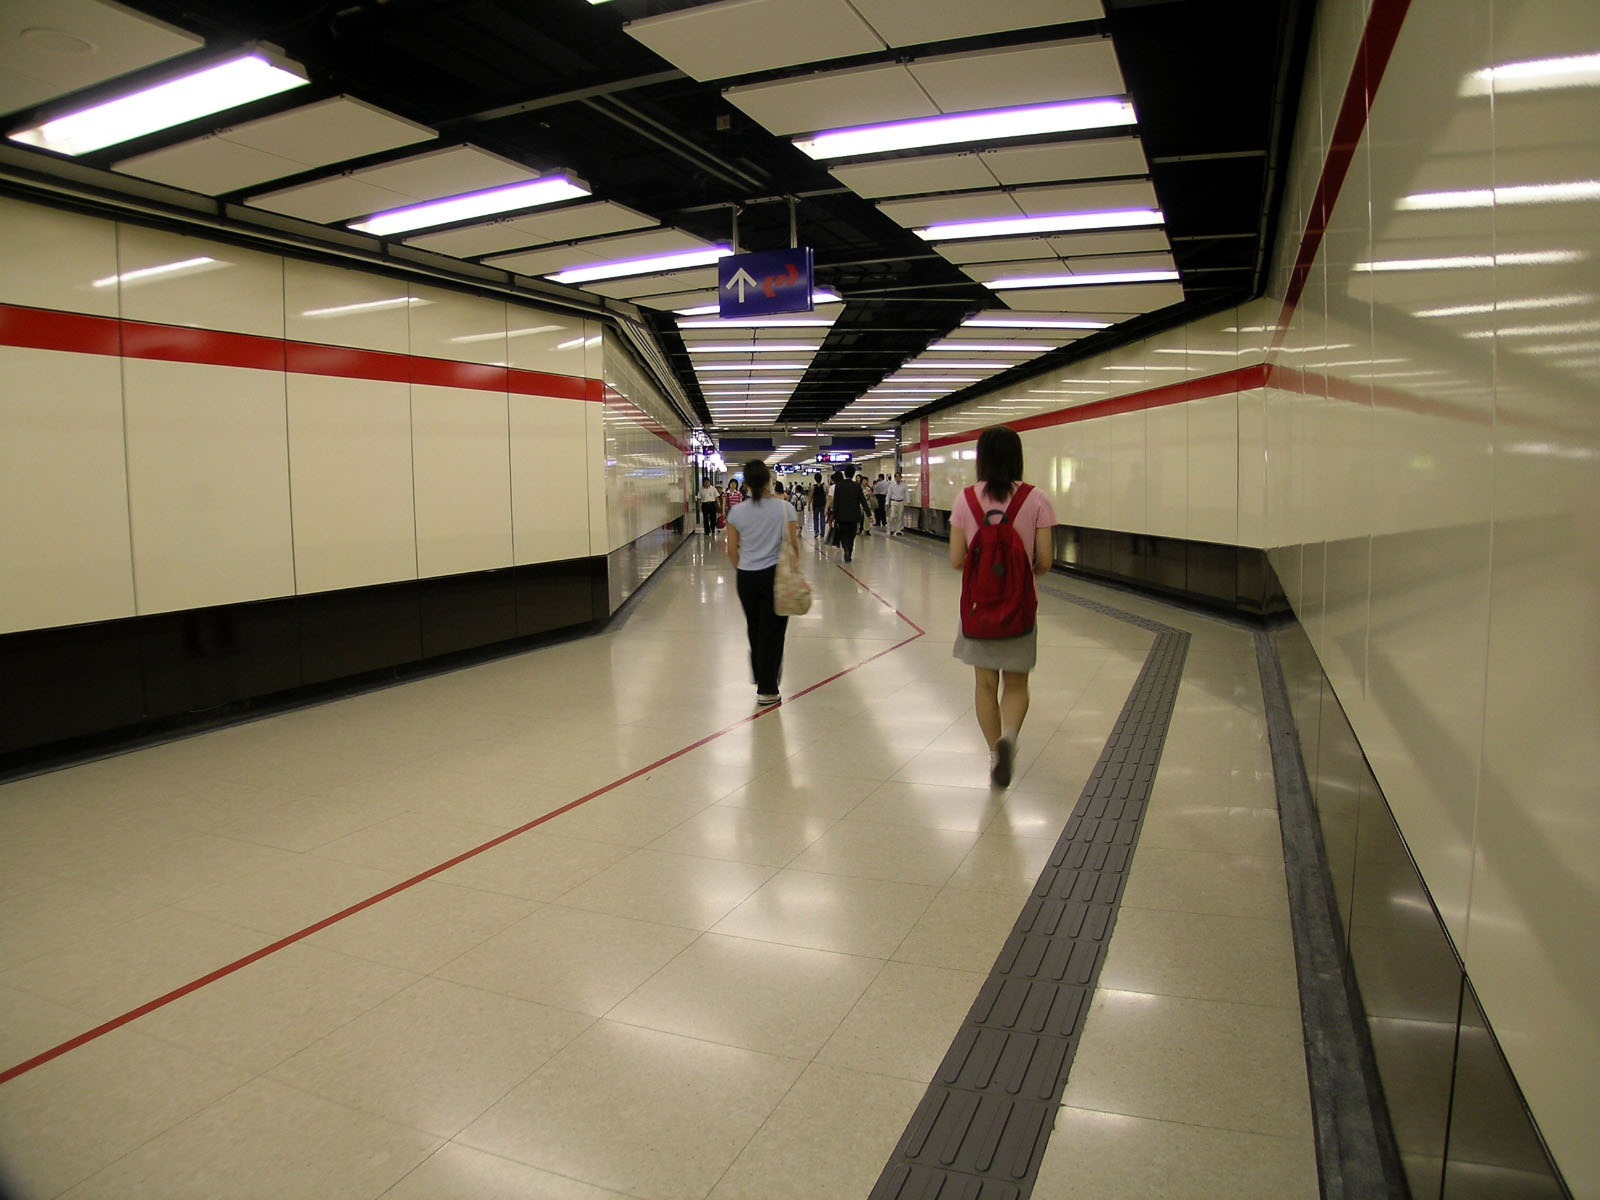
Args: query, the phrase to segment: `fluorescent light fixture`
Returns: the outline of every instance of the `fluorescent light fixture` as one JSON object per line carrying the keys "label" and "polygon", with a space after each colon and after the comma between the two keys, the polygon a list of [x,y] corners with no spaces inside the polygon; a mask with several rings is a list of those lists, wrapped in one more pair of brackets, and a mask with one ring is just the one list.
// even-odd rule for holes
{"label": "fluorescent light fixture", "polygon": [[[352,315],[425,305],[431,302],[421,298],[405,296],[302,311],[300,315],[306,318],[316,319]],[[503,339],[504,333],[486,336]],[[482,340],[484,335],[478,335],[478,340]]]}
{"label": "fluorescent light fixture", "polygon": [[709,265],[733,253],[729,246],[717,245],[709,248],[631,260],[618,261],[568,269],[546,276],[558,283],[571,284],[670,272]]}
{"label": "fluorescent light fixture", "polygon": [[815,352],[820,348],[820,344],[780,343],[753,343],[755,344],[736,345],[686,344],[690,354],[711,353],[794,353]]}
{"label": "fluorescent light fixture", "polygon": [[1586,55],[1508,63],[1474,72],[1463,79],[1459,94],[1464,97],[1483,96],[1531,91],[1600,86],[1600,54]]}
{"label": "fluorescent light fixture", "polygon": [[1151,282],[1174,282],[1180,279],[1177,271],[1158,270],[1154,271],[1139,271],[1002,278],[983,284],[992,290],[1005,290],[1009,289],[1132,284]]}
{"label": "fluorescent light fixture", "polygon": [[1003,317],[980,317],[969,318],[961,323],[964,327],[977,328],[1052,329],[1081,330],[1099,330],[1109,328],[1111,323],[1095,321],[1067,319],[1017,318]]}
{"label": "fluorescent light fixture", "polygon": [[1063,232],[1123,228],[1163,224],[1164,216],[1158,209],[1139,209],[1061,214],[1046,216],[982,220],[935,225],[915,230],[918,236],[933,242],[980,238],[1030,235]]}
{"label": "fluorescent light fixture", "polygon": [[1499,311],[1517,311],[1576,306],[1593,303],[1596,297],[1592,294],[1570,294],[1555,296],[1500,300],[1488,303],[1456,306],[1418,311],[1411,315],[1418,318],[1442,318],[1489,314]]}
{"label": "fluorescent light fixture", "polygon": [[[785,325],[804,325],[813,321],[830,326],[835,319],[778,317],[732,319],[716,322],[725,328],[750,327],[775,327]],[[710,304],[674,311],[678,317],[707,317],[720,312],[720,304]],[[842,303],[842,298],[835,292],[825,289],[814,289],[812,295],[812,305]]]}
{"label": "fluorescent light fixture", "polygon": [[233,265],[203,256],[134,270],[94,280],[91,286],[102,289],[119,286],[126,286],[161,278],[204,271]]}
{"label": "fluorescent light fixture", "polygon": [[1126,100],[1098,99],[1046,105],[959,113],[886,124],[854,127],[823,132],[793,142],[802,152],[817,160],[868,155],[929,146],[981,143],[1002,139],[1136,124],[1132,103]]}
{"label": "fluorescent light fixture", "polygon": [[680,329],[795,328],[831,328],[836,319],[828,317],[816,318],[738,318],[723,320],[712,318],[681,319],[678,323]]}
{"label": "fluorescent light fixture", "polygon": [[1413,194],[1398,200],[1396,208],[1402,211],[1428,211],[1485,208],[1497,205],[1524,205],[1592,201],[1600,199],[1600,179],[1547,184],[1513,186]]}
{"label": "fluorescent light fixture", "polygon": [[1480,269],[1509,266],[1566,265],[1582,261],[1588,256],[1578,251],[1555,250],[1498,254],[1493,256],[1483,255],[1467,255],[1417,259],[1383,260],[1353,263],[1352,271],[1361,273],[1456,269]]}
{"label": "fluorescent light fixture", "polygon": [[353,230],[379,236],[385,236],[555,203],[590,195],[588,188],[562,174],[502,187],[463,194],[383,212],[350,225]]}
{"label": "fluorescent light fixture", "polygon": [[296,68],[274,65],[263,56],[254,54],[228,60],[185,76],[46,121],[8,135],[14,141],[70,156],[77,156],[306,85],[309,80]]}
{"label": "fluorescent light fixture", "polygon": [[[915,383],[943,383],[968,385],[983,382],[983,377],[975,376],[925,376],[914,379]],[[902,381],[908,383],[913,382],[912,378]]]}
{"label": "fluorescent light fixture", "polygon": [[790,390],[781,390],[771,389],[727,391],[709,390],[702,389],[702,394],[709,399],[729,398],[739,396],[786,396],[792,394]]}
{"label": "fluorescent light fixture", "polygon": [[810,364],[804,363],[788,362],[782,363],[737,364],[720,363],[698,364],[694,367],[697,372],[738,372],[761,371],[805,371]]}
{"label": "fluorescent light fixture", "polygon": [[1059,348],[1052,345],[1014,342],[986,343],[955,340],[934,343],[927,348],[929,352],[942,352],[949,351],[965,353],[973,352],[980,353],[1008,353],[1045,352]]}
{"label": "fluorescent light fixture", "polygon": [[909,362],[902,365],[902,370],[980,370],[996,372],[1016,366],[1019,362],[971,362],[949,361],[943,362],[931,361],[929,362]]}
{"label": "fluorescent light fixture", "polygon": [[489,333],[457,336],[449,339],[452,344],[466,344],[493,341],[505,338],[515,338],[536,335],[542,333],[558,331],[564,327],[557,325],[544,325],[505,331],[505,333]]}

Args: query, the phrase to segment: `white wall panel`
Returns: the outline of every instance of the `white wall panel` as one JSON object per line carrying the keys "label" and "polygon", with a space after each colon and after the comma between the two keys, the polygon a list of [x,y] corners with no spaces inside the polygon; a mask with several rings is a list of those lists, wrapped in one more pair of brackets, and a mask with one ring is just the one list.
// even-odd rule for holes
{"label": "white wall panel", "polygon": [[1145,412],[1145,481],[1146,531],[1157,536],[1180,538],[1188,537],[1188,461],[1189,455],[1188,404],[1176,404],[1151,408]]}
{"label": "white wall panel", "polygon": [[418,567],[422,578],[508,567],[512,560],[512,539],[507,394],[413,384],[411,395]]}
{"label": "white wall panel", "polygon": [[1264,548],[1267,544],[1267,523],[1266,390],[1262,388],[1244,389],[1238,395],[1238,482],[1237,486],[1238,524],[1238,540],[1240,545]]}
{"label": "white wall panel", "polygon": [[588,410],[599,407],[583,401],[515,395],[510,397],[512,494],[515,563],[521,564],[569,559],[589,555]]}
{"label": "white wall panel", "polygon": [[1198,400],[1183,406],[1187,413],[1188,453],[1186,510],[1188,539],[1214,543],[1239,544],[1240,528],[1238,501],[1240,439],[1237,395],[1231,392],[1224,395]]}
{"label": "white wall panel", "polygon": [[291,340],[336,345],[397,354],[407,353],[409,344],[409,319],[407,313],[412,301],[406,282],[366,274],[330,265],[286,259],[284,263],[285,336]]}
{"label": "white wall panel", "polygon": [[288,377],[289,470],[291,479],[296,582],[301,594],[415,578],[417,574],[416,524],[413,509],[410,397],[408,384],[297,375]]}
{"label": "white wall panel", "polygon": [[116,225],[110,222],[0,197],[0,229],[4,229],[5,251],[0,257],[0,303],[115,317],[118,299],[114,280],[117,272]]}
{"label": "white wall panel", "polygon": [[580,378],[591,377],[587,366],[585,340],[587,336],[583,319],[573,315],[548,312],[512,305],[507,308],[508,336],[506,346],[506,362],[513,368]]}
{"label": "white wall panel", "polygon": [[[410,354],[421,356],[482,364],[503,364],[505,360],[506,305],[502,301],[420,285],[412,285],[410,310]],[[485,336],[497,334],[501,337],[484,340]]]}
{"label": "white wall panel", "polygon": [[125,465],[120,362],[113,358],[0,346],[0,540],[4,565],[0,572],[0,633],[133,616],[134,604]]}
{"label": "white wall panel", "polygon": [[1110,529],[1147,533],[1146,481],[1147,471],[1146,415],[1142,410],[1108,417],[1104,422],[1110,430]]}
{"label": "white wall panel", "polygon": [[123,363],[133,558],[138,613],[146,614],[291,595],[295,591],[288,476],[285,383],[281,373],[129,359]]}
{"label": "white wall panel", "polygon": [[607,502],[608,497],[607,478],[608,469],[606,420],[603,405],[591,403],[585,405],[586,461],[588,465],[588,522],[590,555],[609,553]]}
{"label": "white wall panel", "polygon": [[131,320],[280,338],[284,335],[283,259],[210,240],[121,223],[118,227],[118,264],[121,316]]}

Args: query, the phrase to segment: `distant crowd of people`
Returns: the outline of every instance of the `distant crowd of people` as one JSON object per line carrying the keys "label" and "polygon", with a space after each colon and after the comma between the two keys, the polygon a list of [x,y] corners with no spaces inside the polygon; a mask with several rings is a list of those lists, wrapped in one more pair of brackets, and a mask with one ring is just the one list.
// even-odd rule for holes
{"label": "distant crowd of people", "polygon": [[[909,493],[901,473],[879,473],[871,485],[855,477],[855,466],[846,465],[834,471],[826,483],[822,471],[789,483],[771,481],[767,494],[792,506],[803,528],[805,514],[810,511],[813,537],[821,544],[839,546],[845,561],[852,561],[856,536],[877,527],[887,536],[901,536]],[[707,478],[698,492],[702,532],[710,538],[727,525],[729,514],[736,505],[752,497],[747,470],[744,477],[734,477],[722,486]]]}

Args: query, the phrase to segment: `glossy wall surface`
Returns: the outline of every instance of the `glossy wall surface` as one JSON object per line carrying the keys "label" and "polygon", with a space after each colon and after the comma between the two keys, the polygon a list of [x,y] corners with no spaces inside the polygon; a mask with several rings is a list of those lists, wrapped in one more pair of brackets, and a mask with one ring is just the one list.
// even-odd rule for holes
{"label": "glossy wall surface", "polygon": [[[0,430],[0,634],[475,573],[604,555],[658,518],[685,486],[682,455],[654,452],[646,471],[632,435],[643,403],[662,437],[681,440],[682,430],[640,379],[607,403],[599,323],[475,294],[261,252],[214,240],[0,198]],[[632,480],[650,480],[645,501]]]}

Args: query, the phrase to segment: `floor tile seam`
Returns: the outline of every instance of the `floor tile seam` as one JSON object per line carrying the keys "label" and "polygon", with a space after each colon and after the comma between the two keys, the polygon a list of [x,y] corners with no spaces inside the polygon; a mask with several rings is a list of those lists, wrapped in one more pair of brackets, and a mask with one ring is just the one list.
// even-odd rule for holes
{"label": "floor tile seam", "polygon": [[1250,1136],[1270,1139],[1290,1145],[1300,1145],[1300,1136],[1224,1124],[1208,1124],[1109,1108],[1102,1108],[1087,1104],[1063,1102],[1059,1108],[1060,1112],[1075,1111],[1145,1121],[1191,1129]]}
{"label": "floor tile seam", "polygon": [[1197,995],[1186,991],[1167,988],[1135,987],[1101,982],[1099,990],[1103,991],[1164,998],[1233,1009],[1262,1010],[1285,1013],[1293,1012],[1298,1026],[1300,1008],[1298,998],[1288,1003],[1276,1003],[1240,998],[1229,998],[1213,995]]}
{"label": "floor tile seam", "polygon": [[[750,715],[537,818],[325,918],[151,1000],[0,1073],[0,1086],[39,1066],[138,1019],[317,932],[501,844],[690,753],[704,745],[781,708],[781,704]],[[808,694],[922,637],[920,632],[803,690],[791,699]]]}

